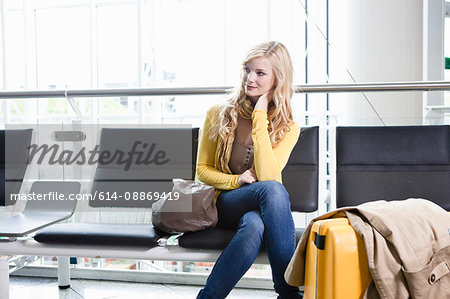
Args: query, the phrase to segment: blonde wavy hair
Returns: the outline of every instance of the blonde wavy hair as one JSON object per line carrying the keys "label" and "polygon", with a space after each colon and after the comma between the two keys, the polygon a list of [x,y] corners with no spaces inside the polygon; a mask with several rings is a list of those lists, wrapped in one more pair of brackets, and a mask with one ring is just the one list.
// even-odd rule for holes
{"label": "blonde wavy hair", "polygon": [[228,164],[230,157],[232,144],[234,139],[234,135],[238,122],[238,115],[240,114],[245,118],[250,118],[253,110],[253,106],[245,93],[245,83],[242,79],[242,75],[247,63],[256,58],[263,57],[268,58],[272,65],[274,76],[274,83],[271,91],[269,95],[268,118],[269,122],[268,131],[273,148],[281,141],[293,122],[292,108],[290,102],[294,92],[293,87],[293,68],[291,59],[287,48],[281,43],[274,41],[268,41],[260,44],[251,49],[242,63],[241,78],[241,84],[234,91],[229,99],[220,108],[219,117],[211,129],[210,137],[213,141],[220,135],[220,141],[218,151],[218,169],[227,173],[231,173]]}

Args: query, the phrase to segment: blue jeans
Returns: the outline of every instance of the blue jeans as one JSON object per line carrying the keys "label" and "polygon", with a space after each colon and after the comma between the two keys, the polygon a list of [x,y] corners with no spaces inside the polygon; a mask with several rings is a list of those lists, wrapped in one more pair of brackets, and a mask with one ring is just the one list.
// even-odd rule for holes
{"label": "blue jeans", "polygon": [[298,288],[288,285],[284,278],[284,273],[295,249],[295,230],[290,207],[289,196],[283,185],[276,181],[263,181],[243,186],[237,189],[228,191],[222,191],[218,197],[217,204],[219,218],[218,227],[237,229],[236,234],[217,260],[204,288],[200,292],[197,298],[225,298],[253,263],[257,256],[261,246],[264,242],[272,270],[272,275],[275,291],[279,294],[279,298],[298,298]]}

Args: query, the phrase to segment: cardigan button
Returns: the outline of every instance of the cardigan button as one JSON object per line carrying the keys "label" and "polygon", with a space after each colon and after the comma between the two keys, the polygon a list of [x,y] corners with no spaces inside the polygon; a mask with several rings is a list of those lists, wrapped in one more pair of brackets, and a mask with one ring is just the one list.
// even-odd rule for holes
{"label": "cardigan button", "polygon": [[435,274],[431,274],[430,278],[430,282],[433,283],[435,282],[436,278]]}

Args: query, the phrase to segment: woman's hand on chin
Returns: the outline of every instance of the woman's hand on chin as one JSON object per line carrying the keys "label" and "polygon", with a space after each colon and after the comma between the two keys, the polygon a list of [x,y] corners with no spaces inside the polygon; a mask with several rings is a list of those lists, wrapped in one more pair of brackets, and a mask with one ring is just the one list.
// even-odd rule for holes
{"label": "woman's hand on chin", "polygon": [[257,101],[257,102],[254,107],[254,110],[262,110],[266,112],[267,112],[269,100],[268,98],[269,92],[267,92],[262,95],[261,95]]}

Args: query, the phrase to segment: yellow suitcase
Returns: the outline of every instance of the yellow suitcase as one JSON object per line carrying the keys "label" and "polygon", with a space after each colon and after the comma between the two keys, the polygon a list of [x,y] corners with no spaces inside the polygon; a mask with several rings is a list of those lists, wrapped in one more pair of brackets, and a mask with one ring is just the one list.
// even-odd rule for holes
{"label": "yellow suitcase", "polygon": [[309,236],[306,251],[304,297],[307,299],[343,299],[362,298],[371,278],[368,268],[366,255],[363,240],[358,237],[346,218],[336,218],[316,221],[313,225]]}

